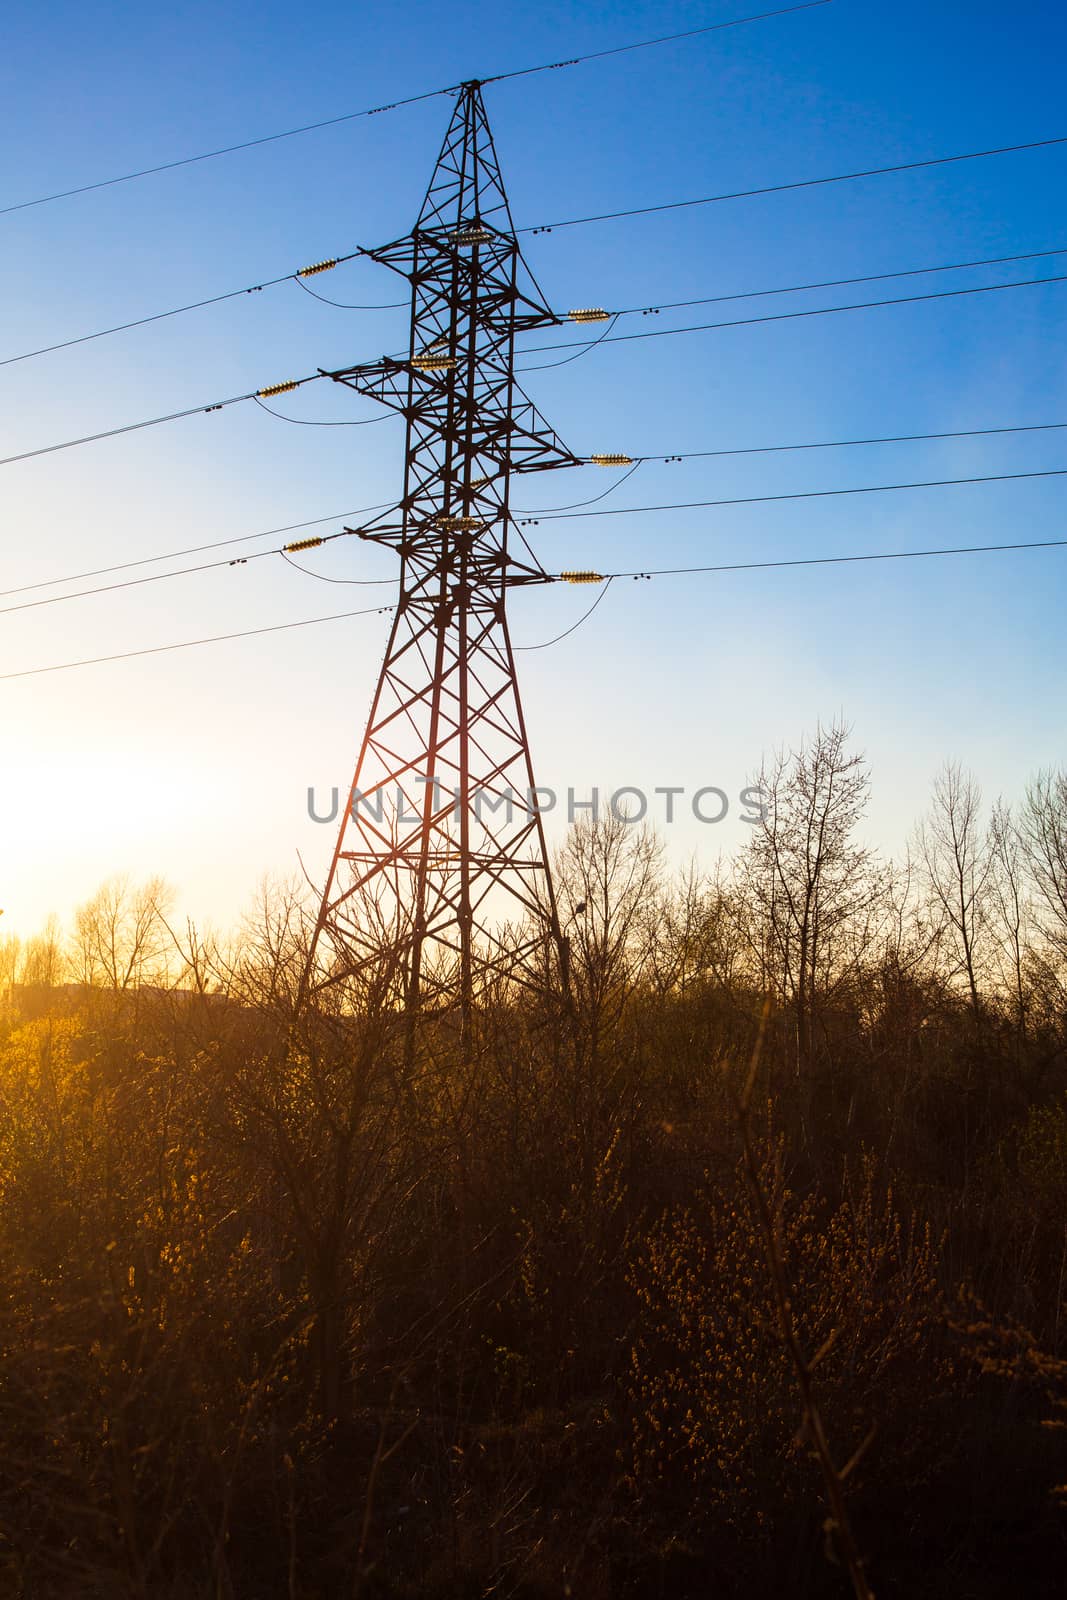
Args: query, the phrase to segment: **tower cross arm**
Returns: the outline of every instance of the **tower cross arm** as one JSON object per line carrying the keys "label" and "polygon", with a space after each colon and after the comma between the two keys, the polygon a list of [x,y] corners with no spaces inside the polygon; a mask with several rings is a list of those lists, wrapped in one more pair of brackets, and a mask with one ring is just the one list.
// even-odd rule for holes
{"label": "tower cross arm", "polygon": [[320,374],[399,411],[407,411],[410,407],[410,363],[386,356],[376,360],[343,369],[333,370],[318,368]]}
{"label": "tower cross arm", "polygon": [[469,271],[476,259],[483,285],[496,292],[502,310],[506,312],[506,324],[517,333],[565,325],[569,318],[552,310],[542,299],[524,291],[512,270],[514,260],[523,261],[515,234],[494,229],[479,221],[478,233],[485,236],[475,250],[462,242],[463,235],[454,228],[419,229],[385,245],[366,249],[365,257],[389,268],[410,281],[422,280],[441,271],[451,272],[454,263]]}

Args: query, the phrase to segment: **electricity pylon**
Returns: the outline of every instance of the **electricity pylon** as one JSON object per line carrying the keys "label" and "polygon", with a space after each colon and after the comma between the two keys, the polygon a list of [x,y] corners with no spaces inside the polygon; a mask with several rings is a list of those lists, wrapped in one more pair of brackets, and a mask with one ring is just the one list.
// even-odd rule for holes
{"label": "electricity pylon", "polygon": [[395,549],[400,556],[399,599],[318,916],[304,988],[312,991],[371,973],[385,973],[386,998],[409,1016],[457,1010],[467,1038],[481,987],[496,975],[538,989],[557,971],[566,986],[566,951],[556,906],[506,614],[508,588],[547,580],[535,557],[511,549],[510,475],[579,464],[514,381],[515,334],[558,323],[522,260],[478,81],[463,85],[417,222],[410,235],[366,253],[411,283],[409,354],[330,373],[332,378],[401,412],[407,423],[403,494],[396,512],[357,531],[361,537]]}

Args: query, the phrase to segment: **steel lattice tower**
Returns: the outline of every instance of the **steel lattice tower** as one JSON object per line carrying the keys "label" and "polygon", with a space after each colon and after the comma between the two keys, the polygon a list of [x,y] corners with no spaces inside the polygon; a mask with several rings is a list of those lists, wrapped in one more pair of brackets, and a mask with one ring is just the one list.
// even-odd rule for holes
{"label": "steel lattice tower", "polygon": [[406,237],[366,253],[410,280],[411,290],[409,355],[329,373],[335,380],[398,410],[407,420],[403,495],[396,512],[356,532],[399,553],[398,603],[315,929],[305,987],[312,990],[384,970],[388,1000],[409,1015],[458,1009],[467,1034],[480,985],[495,974],[540,988],[556,967],[565,975],[565,955],[540,814],[529,802],[535,784],[504,603],[510,586],[546,580],[533,554],[519,557],[509,546],[511,474],[579,464],[517,385],[514,372],[515,334],[557,323],[521,257],[478,82],[463,85],[416,226]]}

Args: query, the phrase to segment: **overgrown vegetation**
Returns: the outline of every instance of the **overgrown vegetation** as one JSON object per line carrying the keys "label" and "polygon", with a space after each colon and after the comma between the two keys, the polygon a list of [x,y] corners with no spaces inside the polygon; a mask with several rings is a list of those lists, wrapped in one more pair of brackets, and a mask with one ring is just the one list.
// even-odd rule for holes
{"label": "overgrown vegetation", "polygon": [[[774,1263],[871,1587],[880,1596],[1049,1596],[1063,1592],[1067,1423],[1067,774],[1038,775],[1015,814],[998,805],[985,823],[975,785],[954,766],[943,771],[909,862],[884,863],[860,843],[869,779],[842,728],[830,728],[765,772],[769,814],[732,871],[669,881],[653,837],[610,817],[574,830],[557,870],[571,947],[572,1001],[502,992],[485,1002],[470,1050],[445,1026],[424,1030],[412,1065],[397,1020],[366,990],[295,1008],[308,927],[294,895],[269,893],[230,950],[171,919],[164,885],[109,885],[62,931],[2,947],[0,1061],[0,1594],[32,1600],[308,1600],[373,1597],[846,1595],[851,1585],[784,1328]],[[743,1122],[738,1115],[766,996],[772,1001]]]}

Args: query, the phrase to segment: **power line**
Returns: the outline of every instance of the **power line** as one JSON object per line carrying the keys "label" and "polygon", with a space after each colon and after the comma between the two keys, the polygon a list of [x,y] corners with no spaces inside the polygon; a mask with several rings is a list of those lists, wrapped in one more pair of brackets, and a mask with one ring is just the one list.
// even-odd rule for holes
{"label": "power line", "polygon": [[[309,295],[324,304],[341,309],[367,311],[374,311],[406,308],[409,302],[371,303],[359,303],[341,302],[323,295],[309,287],[301,275],[297,274],[292,276],[297,285]],[[338,264],[345,258],[338,258]]]}
{"label": "power line", "polygon": [[858,302],[852,306],[830,306],[752,317],[739,317],[723,322],[705,322],[683,328],[652,328],[644,333],[613,333],[618,317],[655,317],[665,310],[680,310],[690,306],[712,306],[742,299],[765,299],[778,294],[801,294],[826,288],[843,288],[854,283],[882,283],[891,278],[916,278],[939,272],[960,272],[977,267],[1005,266],[1006,262],[1035,261],[1067,253],[1063,250],[1038,250],[1014,256],[992,256],[974,261],[950,261],[935,267],[914,267],[896,272],[872,272],[849,278],[830,278],[814,283],[792,283],[768,290],[750,290],[727,294],[709,294],[686,301],[665,301],[657,306],[628,306],[612,312],[600,338],[531,346],[524,354],[536,355],[545,350],[575,350],[562,360],[517,368],[524,373],[537,373],[578,360],[601,344],[619,344],[636,339],[660,339],[676,333],[704,333],[715,328],[742,328],[764,322],[787,322],[802,317],[830,317],[846,310],[871,310],[879,306],[908,306],[927,299],[951,299],[962,294],[987,294],[1011,288],[1030,288],[1038,283],[1060,283],[1067,277],[1021,278],[1012,283],[986,283],[961,290],[940,290],[925,294],[903,294],[894,298]]}
{"label": "power line", "polygon": [[[941,480],[820,490],[639,507],[624,507],[599,511],[556,509],[521,519],[520,526],[538,525],[541,521],[574,520],[581,518],[768,503],[804,499],[822,498],[1061,476],[1067,476],[1067,469],[1046,469],[1038,471]],[[312,572],[290,559],[290,546],[255,552],[246,557],[202,563],[190,567],[123,580],[69,593],[20,602],[0,608],[0,615],[40,608],[62,602],[128,589],[183,576],[239,565],[268,556],[280,555],[295,570],[327,582],[363,586],[382,586],[392,579],[338,578]],[[357,534],[359,530],[347,528],[310,542],[298,541],[297,549],[316,547]],[[627,477],[634,471],[639,463],[635,463]]]}
{"label": "power line", "polygon": [[368,608],[281,624],[140,649],[94,658],[88,658],[41,667],[0,674],[0,681],[46,674],[197,647],[204,645],[257,636],[306,627],[326,622],[389,612],[396,608],[392,606]]}
{"label": "power line", "polygon": [[[583,501],[546,509],[560,512],[579,509],[597,503],[617,491],[645,462],[647,458],[631,458],[632,462],[627,471],[604,491]],[[516,509],[512,514],[516,517],[524,517],[528,514]],[[683,457],[672,457],[671,460],[681,460]],[[542,512],[530,513],[539,516]]]}
{"label": "power line", "polygon": [[[1030,252],[884,272],[749,291],[740,291],[673,302],[623,308],[612,313],[612,321],[599,338],[588,342],[590,347],[606,339],[617,317],[635,315],[650,316],[665,311],[693,306],[798,293],[827,288],[890,280],[1054,257],[1067,254],[1066,249],[1043,249]],[[221,293],[132,320],[0,359],[0,367],[15,364],[165,320],[193,311],[257,293],[284,283],[293,282],[318,301],[336,308],[366,311],[402,309],[408,302],[354,303],[337,301],[311,288],[305,280],[310,270],[305,268],[238,289]],[[360,247],[310,269],[314,274],[365,256],[368,250]]]}
{"label": "power line", "polygon": [[[610,344],[701,332],[828,316],[871,309],[936,301],[973,295],[989,294],[1045,284],[1057,284],[1067,281],[1067,273],[1046,277],[944,291],[931,291],[920,294],[830,307],[810,308],[798,311],[762,314],[755,317],[740,318],[678,328],[654,329],[628,334],[614,334],[600,339],[599,344]],[[575,341],[529,347],[523,354],[533,355],[551,351],[581,348]],[[516,369],[522,371],[540,370],[530,366]]]}
{"label": "power line", "polygon": [[900,483],[805,491],[689,502],[590,510],[548,512],[522,519],[522,525],[529,526],[548,521],[620,516],[656,512],[735,506],[910,490],[1067,476],[1067,468]]}
{"label": "power line", "polygon": [[[1067,548],[1067,540],[1038,541],[966,547],[949,547],[825,557],[814,557],[623,572],[598,575],[602,585],[592,605],[564,632],[540,644],[528,646],[513,646],[515,650],[537,650],[551,647],[578,631],[592,616],[607,594],[613,581],[628,578],[640,580],[679,575],[686,576],[831,565],[892,561],[981,554]],[[567,581],[557,574],[549,581]]]}
{"label": "power line", "polygon": [[248,393],[204,405],[199,405],[176,412],[42,447],[0,459],[0,467],[93,442],[122,435],[201,413],[215,412],[253,398],[254,392]]}
{"label": "power line", "polygon": [[125,562],[20,586],[0,591],[0,598],[32,591],[37,589],[82,581],[140,567],[145,565],[245,543],[331,522],[389,509],[393,502],[385,502],[374,505],[266,530]]}
{"label": "power line", "polygon": [[[607,342],[618,320],[619,314],[611,314],[601,333],[592,339],[575,344],[561,345],[557,348],[573,349],[576,353],[550,362],[516,369],[518,371],[535,371],[546,370],[568,364],[589,353],[602,343]],[[555,347],[543,346],[535,349],[547,349]]]}
{"label": "power line", "polygon": [[[766,314],[751,318],[731,319],[718,322],[673,329],[655,329],[633,334],[614,335],[592,342],[568,342],[538,346],[525,353],[536,354],[562,349],[578,349],[584,353],[600,344],[624,342],[775,322],[827,316],[877,308],[942,300],[970,295],[986,294],[1067,281],[1067,273],[1048,277],[954,290],[929,292],[919,295],[892,298],[835,307],[811,308],[802,311]],[[184,418],[202,412],[212,412],[253,399],[260,403],[263,395],[273,392],[269,389],[250,392],[206,405],[202,405],[24,452],[0,460],[0,467]],[[330,375],[321,371],[278,387],[291,390]],[[364,423],[335,423],[303,424],[321,426],[360,425]],[[297,424],[302,421],[270,412],[281,420]],[[534,366],[516,369],[520,371],[539,370]],[[375,417],[365,422],[384,420]]]}
{"label": "power line", "polygon": [[[215,159],[227,155],[281,141],[457,92],[461,85],[451,85],[416,94],[381,105],[320,120],[281,132],[258,137],[42,196],[0,207],[1,216]],[[480,80],[485,83],[500,82],[536,73],[556,70],[623,53],[651,47],[819,7],[831,0],[809,0],[805,3],[599,51],[560,61],[551,62],[500,74]]]}
{"label": "power line", "polygon": [[[280,556],[299,571],[307,571],[288,559],[289,546],[252,552],[245,556],[202,563],[192,566],[99,585],[92,588],[20,602],[0,608],[0,615],[41,608],[59,603],[142,586],[183,576],[237,566],[269,556]],[[301,549],[320,546],[342,538],[350,537],[360,531],[346,528],[337,533],[297,542],[297,548]],[[393,583],[392,579],[359,579],[334,580],[361,586],[379,586]],[[307,576],[321,576],[308,571]]]}
{"label": "power line", "polygon": [[559,220],[548,224],[530,225],[517,229],[519,233],[542,234],[565,228],[726,202],[812,188],[1010,154],[1067,144],[1067,135],[1003,146],[894,164],[881,167],[770,185],[744,190],[626,209]]}
{"label": "power line", "polygon": [[191,156],[173,160],[111,178],[101,180],[0,207],[0,216],[22,211],[64,199],[100,190],[275,142],[427,100],[452,91],[438,88],[384,105],[344,114],[281,132],[244,141]]}
{"label": "power line", "polygon": [[981,258],[910,269],[905,269],[789,285],[752,291],[734,292],[679,301],[617,309],[611,314],[615,317],[638,315],[645,316],[656,315],[664,311],[752,298],[772,297],[834,287],[845,287],[859,284],[966,270],[984,266],[1006,264],[1065,255],[1067,250],[1061,248],[1040,250],[991,258]]}
{"label": "power line", "polygon": [[758,21],[771,19],[814,8],[820,5],[830,3],[830,0],[808,0],[807,4],[801,4],[670,34],[629,44],[586,53],[580,57],[513,71],[479,80],[483,85],[512,79],[549,70],[554,70],[695,37]]}
{"label": "power line", "polygon": [[[164,415],[146,419],[93,434],[40,447],[0,459],[0,467],[152,427],[198,414],[214,413],[234,405],[282,391],[289,392],[329,375],[321,371],[301,378],[207,404],[202,404]],[[283,418],[280,420],[293,421],[297,419]],[[377,421],[385,418],[369,419]]]}
{"label": "power line", "polygon": [[628,458],[631,464],[626,472],[602,493],[588,500],[528,513],[516,510],[516,517],[535,516],[539,518],[553,512],[576,510],[596,503],[614,493],[643,465],[656,462],[668,465],[693,460],[859,447],[910,442],[926,442],[1067,430],[1067,423],[1042,424],[993,427],[988,428],[834,440],[708,450],[636,455]]}
{"label": "power line", "polygon": [[282,559],[294,570],[306,576],[336,585],[357,586],[363,586],[387,584],[394,584],[394,579],[369,580],[365,579],[342,578],[315,572],[294,561],[288,553],[281,551]]}
{"label": "power line", "polygon": [[579,629],[594,613],[605,597],[611,585],[614,575],[606,576],[602,587],[591,605],[583,615],[573,624],[563,632],[551,639],[534,645],[516,645],[512,648],[517,651],[534,651],[551,647],[561,642]]}
{"label": "power line", "polygon": [[[547,648],[575,631],[591,616],[613,580],[628,578],[639,580],[664,576],[709,574],[739,571],[830,565],[1067,548],[1067,539],[961,547],[950,547],[825,557],[794,558],[776,561],[737,563],[621,572],[601,575],[603,586],[596,601],[576,624],[554,639],[537,646],[513,646],[515,650]],[[159,646],[0,674],[1,681],[51,673],[267,634],[374,614],[385,614],[395,608],[387,606],[363,609]],[[560,574],[553,574],[549,582],[563,581]]]}
{"label": "power line", "polygon": [[[304,277],[356,260],[369,253],[362,247],[333,258],[310,269],[306,268],[106,328],[0,359],[0,367],[22,362],[178,316],[185,313],[256,293],[292,281],[317,300],[336,308],[369,311],[403,308],[408,302],[363,304],[337,301],[310,288]],[[620,309],[611,314],[611,321],[599,339],[589,341],[590,346],[607,337],[618,317],[635,315],[650,316],[669,310],[755,298],[759,298],[897,279],[1047,258],[1067,254],[1067,249],[1040,249],[1032,252],[869,274],[689,299]]]}
{"label": "power line", "polygon": [[662,576],[712,573],[886,561],[919,559],[923,558],[1067,548],[1067,540],[1051,540],[963,547],[932,548],[912,551],[899,551],[788,559],[625,572],[602,575],[606,586],[615,578],[649,579]]}
{"label": "power line", "polygon": [[274,418],[293,425],[319,427],[355,427],[376,424],[390,419],[388,413],[364,419],[348,419],[330,420],[294,418],[279,412],[264,402],[258,395],[251,396],[258,407]]}
{"label": "power line", "polygon": [[[664,454],[632,456],[632,465],[609,489],[587,501],[528,513],[517,510],[515,517],[547,518],[551,514],[584,508],[614,492],[643,464],[660,460],[666,464],[684,460],[859,447],[897,443],[937,441],[1066,430],[1067,422],[1003,426],[975,429],[743,447]],[[216,550],[390,509],[392,502],[382,502],[364,507],[185,548],[1,590],[0,599],[41,589],[90,580],[164,561],[175,560]]]}
{"label": "power line", "polygon": [[[644,507],[623,507],[601,512],[574,511],[570,508],[558,508],[521,519],[522,525],[535,525],[544,520],[568,520],[578,516],[622,515],[643,512],[713,507],[935,487],[1067,475],[1067,469],[1050,469],[1044,471],[853,488],[846,488]],[[247,557],[202,563],[190,567],[123,580],[65,594],[20,602],[0,608],[0,615],[40,608],[62,602],[113,592],[179,577],[239,565],[268,556],[279,555],[297,571],[322,581],[360,586],[379,586],[393,582],[389,579],[337,578],[313,572],[290,559],[289,546],[255,552]],[[359,530],[346,529],[313,541],[316,547],[350,536]],[[620,486],[640,465],[639,460],[605,495]],[[578,504],[591,504],[605,496],[600,494],[591,501]],[[308,544],[301,540],[300,548],[309,548]]]}
{"label": "power line", "polygon": [[[542,521],[571,520],[585,516],[604,516],[773,502],[778,501],[886,492],[898,490],[961,485],[1067,475],[1067,469],[1048,469],[1042,471],[923,482],[834,489],[642,507],[625,507],[596,512],[558,508],[521,519],[521,526],[536,525]],[[358,586],[381,586],[391,583],[391,579],[337,578],[311,571],[291,560],[289,546],[254,552],[245,557],[201,563],[190,567],[121,580],[87,589],[20,602],[0,608],[3,615],[142,586],[161,581],[239,565],[269,556],[280,556],[297,571],[322,581]],[[311,542],[299,541],[297,548],[317,547],[356,534],[359,530],[347,528]],[[636,461],[625,476],[629,477],[641,463]],[[620,486],[625,478],[614,484],[609,492]]]}
{"label": "power line", "polygon": [[63,350],[199,309],[221,303],[231,299],[255,293],[289,280],[292,273],[257,284],[212,296],[158,313],[149,315],[84,335],[71,338],[5,358],[0,358],[0,367],[15,364],[47,354]]}
{"label": "power line", "polygon": [[270,550],[256,552],[238,560],[222,560],[198,564],[190,567],[123,580],[65,594],[53,595],[0,607],[0,615],[40,608],[78,599],[146,585],[174,578],[237,565],[280,552]]}
{"label": "power line", "polygon": [[[540,345],[527,350],[528,355],[563,349],[587,353],[599,345],[817,317],[822,317],[864,310],[999,292],[1067,281],[1067,273],[1046,277],[1001,284],[926,293],[835,307],[811,308],[794,312],[772,313],[680,328],[647,330],[639,333],[603,335],[599,340]],[[212,413],[254,399],[265,411],[283,421],[304,426],[357,426],[385,420],[378,417],[356,421],[313,422],[287,417],[262,404],[263,390],[247,393],[41,447],[0,459],[0,467],[179,420],[201,413]],[[284,390],[289,391],[329,375],[322,371],[287,383]],[[537,365],[518,369],[522,371],[541,370]]]}
{"label": "power line", "polygon": [[861,438],[732,448],[674,453],[647,454],[630,458],[636,464],[657,461],[668,463],[691,459],[741,456],[745,455],[842,448],[911,442],[922,442],[1052,431],[1067,429],[1067,421],[1041,424],[1006,426],[889,436],[876,436]]}
{"label": "power line", "polygon": [[[192,311],[256,293],[292,280],[305,289],[304,276],[321,272],[354,260],[367,253],[363,248],[356,250],[321,263],[238,289],[222,293],[84,335],[74,337],[5,358],[0,358],[0,367],[18,363],[161,321]],[[356,309],[395,309],[400,303],[382,306],[351,308]]]}

